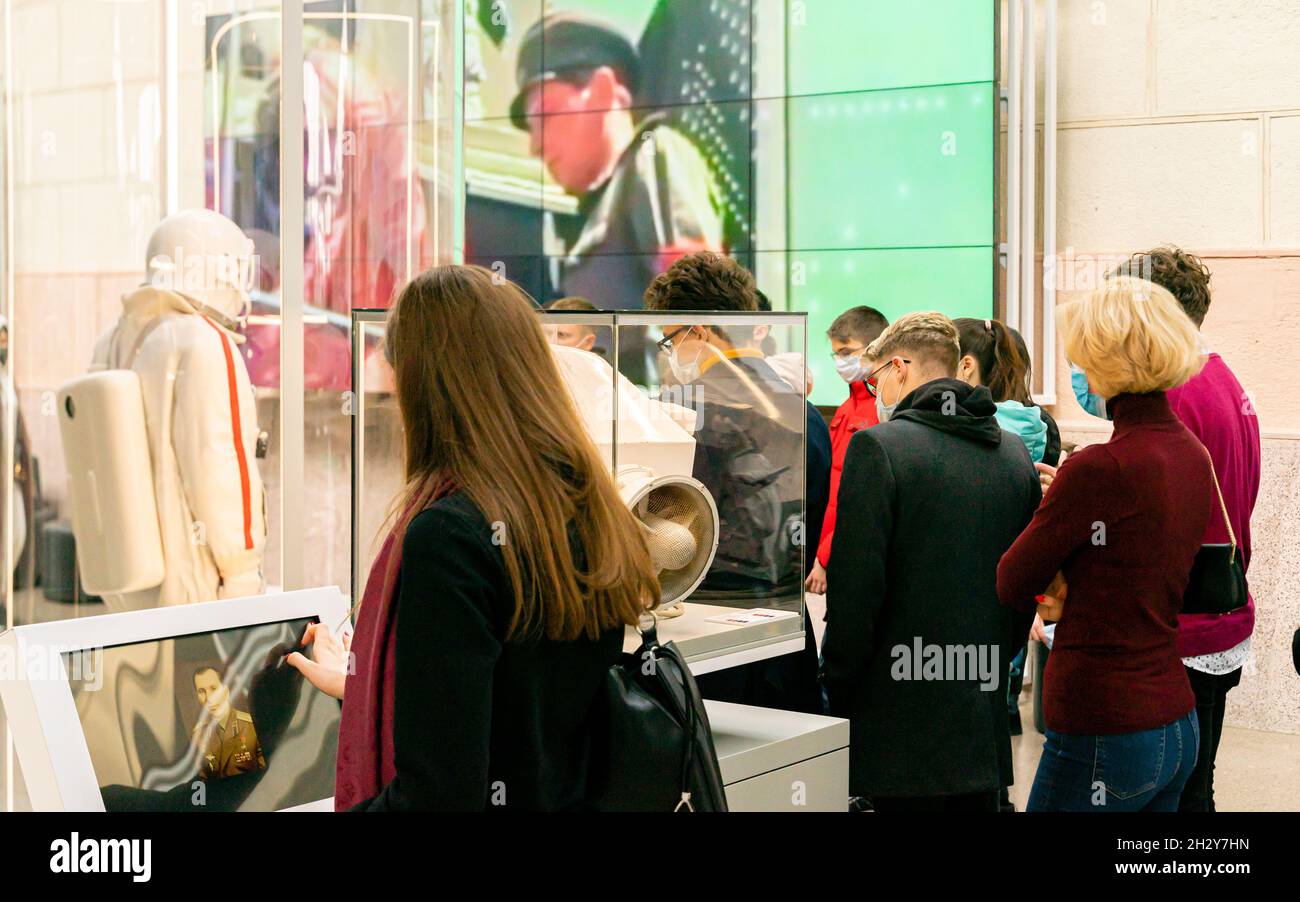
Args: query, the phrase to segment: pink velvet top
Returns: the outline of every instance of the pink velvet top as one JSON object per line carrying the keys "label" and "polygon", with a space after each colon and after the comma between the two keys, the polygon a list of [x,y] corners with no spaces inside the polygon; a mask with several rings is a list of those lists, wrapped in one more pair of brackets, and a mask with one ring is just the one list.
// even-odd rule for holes
{"label": "pink velvet top", "polygon": [[[1210,354],[1202,372],[1184,385],[1166,393],[1174,413],[1207,448],[1214,463],[1232,527],[1238,541],[1243,566],[1248,570],[1251,558],[1250,518],[1258,496],[1261,472],[1261,449],[1259,423],[1252,404],[1235,375],[1217,354]],[[1225,651],[1244,641],[1254,629],[1254,604],[1252,598],[1244,609],[1225,615],[1180,615],[1177,647],[1180,657],[1191,657]],[[1217,499],[1203,543],[1228,543],[1229,537]]]}

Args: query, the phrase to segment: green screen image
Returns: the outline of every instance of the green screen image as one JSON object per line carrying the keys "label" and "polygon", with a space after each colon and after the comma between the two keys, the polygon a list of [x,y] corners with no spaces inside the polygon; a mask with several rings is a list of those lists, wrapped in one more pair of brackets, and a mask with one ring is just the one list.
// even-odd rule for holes
{"label": "green screen image", "polygon": [[991,314],[990,289],[994,275],[994,258],[988,248],[930,248],[922,249],[836,251],[796,251],[773,255],[770,261],[759,259],[763,269],[787,280],[791,308],[809,313],[808,362],[814,379],[813,403],[831,406],[839,404],[848,392],[833,366],[826,331],[837,316],[850,307],[864,304],[875,308],[891,321],[907,313],[922,310],[941,310],[950,316],[988,318]]}
{"label": "green screen image", "polygon": [[992,317],[994,310],[995,269],[996,3],[986,0],[929,0],[920,4],[877,0],[793,0],[786,4],[787,235],[785,267],[762,267],[785,275],[789,307],[809,312],[809,365],[814,375],[813,403],[833,407],[846,397],[846,388],[835,372],[825,335],[836,315],[863,303],[879,309],[891,322],[909,311],[937,310],[952,316]]}
{"label": "green screen image", "polygon": [[[604,309],[636,309],[646,283],[685,251],[704,249],[733,254],[752,267],[775,308],[808,312],[807,341],[816,405],[837,406],[848,393],[832,367],[825,333],[836,316],[855,305],[874,305],[891,320],[917,309],[987,318],[994,314],[996,248],[997,6],[996,0],[927,0],[923,3],[843,0],[468,0],[466,28],[466,259],[503,269],[541,302],[578,294]],[[598,125],[619,114],[586,102],[591,66],[558,73],[570,81],[554,107],[514,124],[508,115],[523,75],[529,82],[573,59],[573,46],[545,38],[535,71],[518,72],[530,29],[548,17],[598,19],[636,48],[640,75],[615,67],[616,88],[628,91],[633,132],[630,143],[601,150]],[[564,159],[585,154],[611,172],[634,175],[593,184],[566,182]]]}
{"label": "green screen image", "polygon": [[990,245],[993,216],[992,86],[988,85],[959,86],[797,97],[786,99],[789,136],[789,250]]}
{"label": "green screen image", "polygon": [[787,2],[788,86],[789,95],[826,94],[929,85],[995,81],[995,55],[996,3],[991,0],[924,0],[920,2],[898,2],[894,0],[791,0]]}

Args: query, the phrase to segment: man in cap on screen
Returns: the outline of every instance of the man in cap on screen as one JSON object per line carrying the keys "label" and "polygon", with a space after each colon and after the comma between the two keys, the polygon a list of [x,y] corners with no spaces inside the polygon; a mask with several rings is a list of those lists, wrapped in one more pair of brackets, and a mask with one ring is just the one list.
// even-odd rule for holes
{"label": "man in cap on screen", "polygon": [[612,26],[587,17],[566,14],[548,16],[529,29],[520,46],[517,69],[518,92],[510,111],[514,126],[530,132],[532,153],[541,159],[556,182],[578,200],[584,224],[566,259],[559,288],[566,294],[590,297],[601,309],[638,309],[647,283],[683,255],[701,250],[722,250],[723,225],[719,189],[710,168],[692,142],[670,124],[662,112],[638,118],[633,109],[640,79],[640,59],[631,41]]}

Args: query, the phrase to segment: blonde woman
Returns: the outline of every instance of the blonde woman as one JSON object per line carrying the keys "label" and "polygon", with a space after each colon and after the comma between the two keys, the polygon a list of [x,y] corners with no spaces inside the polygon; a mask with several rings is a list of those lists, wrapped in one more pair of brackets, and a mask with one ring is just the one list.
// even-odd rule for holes
{"label": "blonde woman", "polygon": [[1168,290],[1134,278],[1117,278],[1086,297],[1063,306],[1058,314],[1067,357],[1085,371],[1090,390],[1104,398],[1115,425],[1111,441],[1078,450],[1061,468],[1030,525],[1004,555],[998,569],[998,593],[1004,604],[1024,609],[1035,595],[1047,594],[1039,613],[1058,624],[1045,676],[1044,705],[1047,739],[1029,800],[1028,810],[1173,811],[1196,762],[1199,738],[1195,700],[1177,650],[1178,615],[1191,568],[1216,501],[1210,461],[1202,445],[1177,419],[1164,393],[1194,377],[1201,364],[1195,328]]}

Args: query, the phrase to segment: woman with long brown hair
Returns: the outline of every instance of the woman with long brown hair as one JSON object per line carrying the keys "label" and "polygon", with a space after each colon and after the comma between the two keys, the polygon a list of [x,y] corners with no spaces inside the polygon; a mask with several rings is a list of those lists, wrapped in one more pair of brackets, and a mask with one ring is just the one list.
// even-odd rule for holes
{"label": "woman with long brown hair", "polygon": [[335,807],[375,810],[550,810],[580,807],[585,799],[589,716],[608,669],[620,656],[625,629],[658,601],[658,583],[643,539],[571,400],[526,294],[477,266],[444,266],[421,275],[403,290],[390,311],[385,340],[405,432],[405,489],[394,506],[393,527],[370,573],[351,645],[355,668],[345,679],[322,679],[322,668],[298,654],[291,661],[318,685],[343,697]]}

